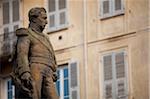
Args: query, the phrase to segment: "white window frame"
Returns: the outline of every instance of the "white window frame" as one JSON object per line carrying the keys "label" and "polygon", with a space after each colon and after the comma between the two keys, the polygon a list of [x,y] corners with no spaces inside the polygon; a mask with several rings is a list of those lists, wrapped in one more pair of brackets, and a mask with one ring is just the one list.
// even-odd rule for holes
{"label": "white window frame", "polygon": [[[3,43],[8,43],[8,42],[11,44],[8,44],[10,48],[9,47],[9,52],[12,52],[13,50],[13,44],[16,39],[14,38],[15,36],[14,35],[16,34],[12,33],[16,30],[14,30],[14,26],[18,25],[18,27],[19,29],[22,25],[22,12],[21,14],[22,10],[22,6],[21,8],[22,4],[22,1],[21,0],[17,0],[19,1],[19,20],[15,22],[13,22],[13,1],[16,1],[14,0],[4,0],[0,1],[0,7],[1,5],[0,11],[1,15],[0,18],[1,16],[1,21],[2,21],[0,25],[1,25],[0,29],[2,33],[3,37],[2,39],[4,39],[4,34],[5,36],[4,32],[4,28],[8,28],[9,29],[8,33],[8,37],[9,37],[7,41]],[[9,23],[7,24],[3,24],[3,6],[2,8],[3,3],[5,3],[8,2],[9,4]]]}
{"label": "white window frame", "polygon": [[103,1],[108,1],[106,0],[100,0],[99,5],[100,19],[103,19],[115,16],[119,15],[124,14],[125,11],[123,10],[125,9],[124,6],[125,0],[121,0],[121,10],[115,11],[115,0],[108,0],[109,2],[109,10],[110,12],[106,14],[103,14]]}
{"label": "white window frame", "polygon": [[128,72],[127,57],[127,52],[124,50],[118,50],[120,51],[116,50],[118,51],[105,52],[105,53],[101,55],[100,60],[101,67],[100,70],[101,74],[100,72],[101,77],[100,75],[101,79],[100,77],[101,82],[100,80],[100,85],[101,87],[100,88],[101,92],[100,90],[101,93],[100,94],[102,99],[105,99],[105,94],[104,96],[105,92],[105,88],[104,85],[105,87],[104,74],[103,59],[104,55],[105,56],[111,55],[112,57],[112,61],[113,59],[112,64],[112,71],[113,75],[112,82],[112,91],[116,91],[115,92],[115,94],[112,92],[112,99],[117,99],[117,90],[115,90],[119,88],[114,86],[117,86],[117,81],[115,77],[116,77],[116,69],[113,67],[117,67],[116,66],[114,59],[115,61],[115,55],[118,53],[124,53],[124,57],[125,55],[124,60],[125,64],[124,62],[125,68],[125,80],[126,78],[125,82],[125,86],[126,90],[125,89],[126,95],[124,95],[128,97],[125,99],[128,99],[129,85],[128,76]]}
{"label": "white window frame", "polygon": [[[70,82],[69,77],[69,69],[68,64],[63,64],[65,65],[61,65],[60,68],[59,66],[57,70],[59,70],[60,77],[59,82],[60,80],[60,87],[61,85],[60,90],[60,95],[59,99],[64,99],[64,82],[65,78],[64,80],[64,74],[63,70],[66,69],[68,69],[68,89],[69,87],[69,80]],[[68,96],[70,99],[69,95],[70,97],[70,91]],[[69,88],[68,92],[70,90]]]}
{"label": "white window frame", "polygon": [[[48,3],[44,5],[48,6],[46,7],[47,9],[47,14],[48,12],[47,16],[48,14],[47,18],[48,16],[48,21],[47,32],[53,32],[61,30],[66,28],[70,25],[67,24],[69,24],[68,19],[68,0],[66,0],[66,8],[64,9],[59,10],[59,0],[55,0],[55,10],[57,10],[53,12],[49,12],[49,7],[48,0],[46,2]],[[63,13],[65,10],[66,18],[66,24],[62,25],[59,25],[60,20],[59,15],[62,11]],[[49,27],[49,23],[50,17],[49,19],[50,15],[52,15],[56,16],[54,21],[55,25],[55,26],[51,28]]]}
{"label": "white window frame", "polygon": [[[12,12],[13,8],[12,10],[13,6],[12,8],[12,2],[16,0],[2,0],[2,3],[0,4],[6,3],[4,2],[9,2],[9,12],[10,10],[9,15],[10,22],[7,24],[3,24],[3,21],[2,23],[3,27],[2,25],[2,30],[4,34],[4,28],[8,27],[9,28],[9,32],[14,32],[14,26],[17,25],[18,25],[19,28],[21,25],[21,16],[20,18],[21,14],[20,11],[21,13],[21,0],[19,0],[19,21],[13,22],[12,15],[13,15]],[[3,13],[3,8],[1,8],[2,12]],[[2,14],[2,19],[3,17],[3,16]],[[1,5],[1,6],[2,6],[3,5]]]}

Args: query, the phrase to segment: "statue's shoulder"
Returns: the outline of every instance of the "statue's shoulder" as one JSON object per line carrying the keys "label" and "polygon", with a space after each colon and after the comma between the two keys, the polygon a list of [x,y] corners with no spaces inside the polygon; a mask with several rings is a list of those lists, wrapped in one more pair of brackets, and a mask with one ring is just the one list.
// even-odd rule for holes
{"label": "statue's shoulder", "polygon": [[27,28],[20,28],[16,30],[16,36],[28,36],[29,34],[29,32]]}

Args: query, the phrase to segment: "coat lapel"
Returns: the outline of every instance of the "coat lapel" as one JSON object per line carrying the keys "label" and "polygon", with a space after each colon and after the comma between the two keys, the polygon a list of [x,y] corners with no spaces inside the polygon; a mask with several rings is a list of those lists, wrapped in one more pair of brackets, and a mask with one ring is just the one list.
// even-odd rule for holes
{"label": "coat lapel", "polygon": [[[53,51],[52,46],[49,41],[47,40],[48,41],[48,43],[43,40],[39,38],[37,34],[35,34],[36,33],[31,30],[31,29],[28,29],[31,35],[39,41],[51,52]],[[45,38],[45,37],[44,38]],[[47,38],[46,39],[47,39]]]}

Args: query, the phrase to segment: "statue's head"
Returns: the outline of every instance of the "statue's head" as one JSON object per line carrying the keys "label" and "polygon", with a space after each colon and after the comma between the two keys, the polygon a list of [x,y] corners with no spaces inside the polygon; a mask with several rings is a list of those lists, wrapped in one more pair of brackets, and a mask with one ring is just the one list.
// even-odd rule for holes
{"label": "statue's head", "polygon": [[45,27],[47,23],[47,17],[45,8],[41,7],[37,7],[33,8],[29,11],[28,15],[30,23],[34,23],[34,24],[38,25],[39,28],[43,30],[44,30]]}

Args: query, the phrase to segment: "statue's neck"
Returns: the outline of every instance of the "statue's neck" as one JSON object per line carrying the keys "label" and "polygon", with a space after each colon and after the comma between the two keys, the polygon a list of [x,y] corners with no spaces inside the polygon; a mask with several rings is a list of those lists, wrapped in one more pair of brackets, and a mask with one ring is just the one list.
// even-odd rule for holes
{"label": "statue's neck", "polygon": [[44,32],[43,31],[43,29],[41,29],[41,27],[37,24],[32,22],[29,24],[29,28],[31,28],[31,29],[40,33]]}

